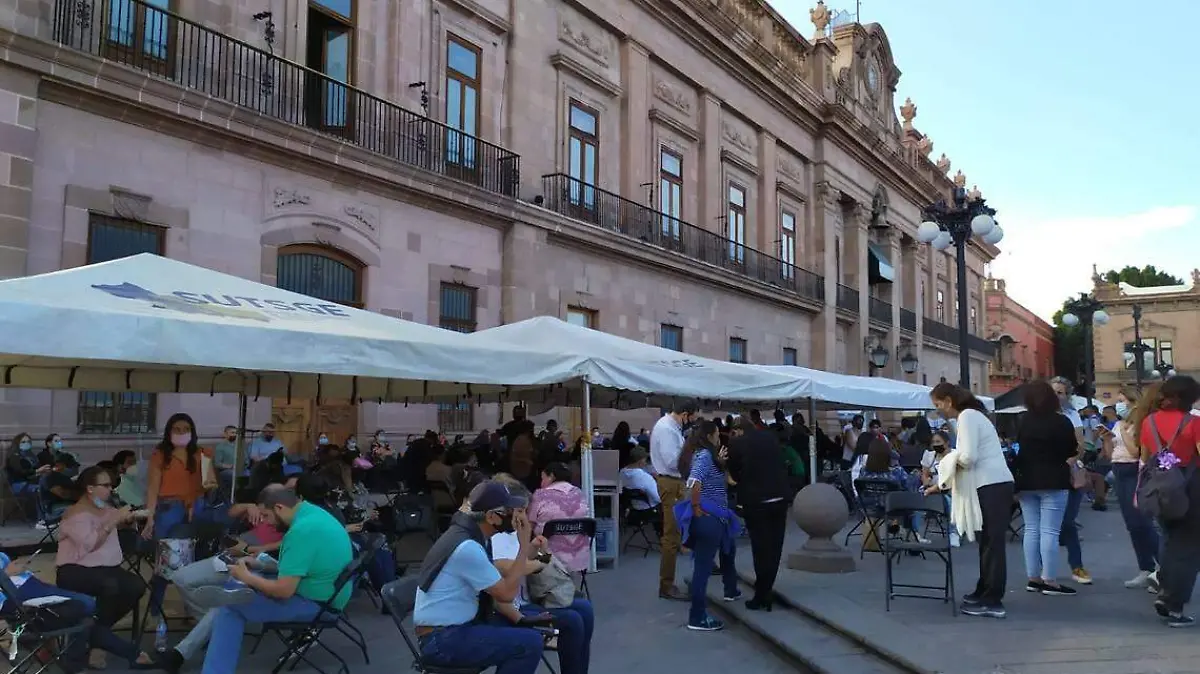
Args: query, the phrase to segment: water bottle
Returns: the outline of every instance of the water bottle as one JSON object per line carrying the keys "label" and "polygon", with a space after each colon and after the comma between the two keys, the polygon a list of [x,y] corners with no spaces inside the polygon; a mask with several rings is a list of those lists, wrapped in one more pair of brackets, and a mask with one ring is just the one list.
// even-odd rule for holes
{"label": "water bottle", "polygon": [[167,639],[167,625],[164,617],[160,617],[156,630],[155,643],[155,648],[157,652],[162,653],[166,651],[168,646]]}

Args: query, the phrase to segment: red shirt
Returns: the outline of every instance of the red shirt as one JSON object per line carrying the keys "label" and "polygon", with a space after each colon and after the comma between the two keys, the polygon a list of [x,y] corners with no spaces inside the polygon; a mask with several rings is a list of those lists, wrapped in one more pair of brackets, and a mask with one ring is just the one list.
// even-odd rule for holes
{"label": "red shirt", "polygon": [[[1197,445],[1200,441],[1200,418],[1187,412],[1172,410],[1159,410],[1142,422],[1140,439],[1142,447],[1149,452],[1154,452],[1156,447],[1153,428],[1150,422],[1152,418],[1157,427],[1160,445],[1174,438],[1169,449],[1185,463],[1192,463],[1197,457]],[[1189,422],[1180,431],[1180,427],[1186,418]]]}

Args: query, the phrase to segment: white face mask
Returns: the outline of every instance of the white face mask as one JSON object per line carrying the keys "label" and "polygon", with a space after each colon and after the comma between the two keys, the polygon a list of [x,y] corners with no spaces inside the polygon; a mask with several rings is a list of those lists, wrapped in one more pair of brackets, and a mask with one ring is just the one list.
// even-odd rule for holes
{"label": "white face mask", "polygon": [[1129,409],[1129,405],[1125,402],[1117,402],[1115,406],[1115,410],[1118,416],[1123,419],[1127,416]]}
{"label": "white face mask", "polygon": [[135,463],[126,469],[125,474],[129,476],[137,476],[139,468],[139,464]]}

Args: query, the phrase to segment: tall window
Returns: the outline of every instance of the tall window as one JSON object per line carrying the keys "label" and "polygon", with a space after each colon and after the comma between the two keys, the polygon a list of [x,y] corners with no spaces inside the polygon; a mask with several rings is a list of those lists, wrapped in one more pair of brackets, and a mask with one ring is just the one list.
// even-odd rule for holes
{"label": "tall window", "polygon": [[316,298],[359,308],[363,307],[362,294],[362,263],[333,249],[320,246],[300,244],[281,248],[277,256],[276,281],[277,287]]}
{"label": "tall window", "polygon": [[797,366],[797,352],[795,348],[785,348],[783,350],[783,365],[790,366]]}
{"label": "tall window", "polygon": [[446,124],[457,131],[447,134],[446,160],[451,164],[467,168],[474,168],[476,164],[476,138],[480,121],[481,61],[481,50],[476,46],[454,35],[448,35],[446,55]]}
{"label": "tall window", "polygon": [[726,225],[726,237],[729,241],[729,256],[732,261],[739,264],[744,263],[745,253],[746,217],[746,190],[735,183],[730,183],[728,194],[728,213]]}
{"label": "tall window", "polygon": [[566,319],[568,323],[582,327],[595,329],[596,325],[595,317],[596,319],[595,311],[589,309],[577,307],[568,307]]}
{"label": "tall window", "polygon": [[308,5],[305,65],[320,75],[309,76],[305,89],[306,111],[310,125],[333,132],[349,133],[353,116],[351,92],[347,85],[352,84],[352,71],[354,40],[354,0],[309,0]]}
{"label": "tall window", "polygon": [[1162,341],[1159,346],[1160,358],[1162,362],[1168,365],[1174,365],[1173,358],[1173,343],[1170,341]]}
{"label": "tall window", "polygon": [[739,338],[729,338],[729,361],[735,363],[747,363],[747,344],[745,339]]}
{"label": "tall window", "polygon": [[682,175],[682,157],[664,147],[660,149],[660,162],[659,209],[665,216],[661,222],[662,236],[676,239],[680,238],[680,222],[683,184]]}
{"label": "tall window", "polygon": [[936,320],[940,322],[945,322],[945,302],[944,293],[940,288],[936,292],[935,312]]}
{"label": "tall window", "polygon": [[[453,331],[467,333],[474,332],[477,327],[477,289],[460,284],[442,283],[440,288],[439,309],[439,327]],[[438,428],[444,432],[474,430],[473,407],[471,401],[464,401],[457,403],[439,403],[438,408]]]}
{"label": "tall window", "polygon": [[591,210],[595,209],[597,169],[599,138],[598,113],[575,101],[570,102],[569,113],[568,173],[572,179],[570,189],[570,200],[573,205]]}
{"label": "tall window", "polygon": [[[79,433],[135,434],[156,434],[156,415],[157,401],[155,393],[123,392],[80,392],[77,409],[77,425]],[[87,264],[104,262],[142,253],[164,254],[166,229],[138,222],[90,214],[87,248]]]}
{"label": "tall window", "polygon": [[782,263],[782,278],[790,279],[795,275],[796,253],[796,218],[794,214],[785,210],[781,212],[780,225],[780,259]]}
{"label": "tall window", "polygon": [[683,352],[683,327],[663,323],[660,327],[660,346],[663,348]]}
{"label": "tall window", "polygon": [[107,57],[143,70],[147,70],[163,75],[173,75],[172,64],[175,28],[175,22],[164,10],[171,10],[170,0],[146,0],[136,3],[132,0],[109,0],[106,21],[107,32],[105,45]]}

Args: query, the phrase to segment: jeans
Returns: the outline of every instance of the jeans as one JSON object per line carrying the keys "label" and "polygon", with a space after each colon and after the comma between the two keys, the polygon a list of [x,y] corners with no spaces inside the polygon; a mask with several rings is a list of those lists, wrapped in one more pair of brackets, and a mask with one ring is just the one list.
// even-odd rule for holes
{"label": "jeans", "polygon": [[714,557],[719,557],[725,596],[730,598],[738,594],[738,578],[735,566],[735,548],[726,553],[721,545],[725,534],[725,525],[712,514],[692,518],[689,539],[693,555],[693,573],[690,591],[691,595],[691,607],[689,613],[689,624],[697,625],[703,622],[707,616],[707,584],[712,574]]}
{"label": "jeans", "polygon": [[1057,573],[1060,531],[1068,498],[1068,490],[1044,490],[1024,491],[1019,494],[1024,523],[1023,545],[1027,578],[1032,579],[1041,579],[1051,583],[1055,580]]}
{"label": "jeans", "polygon": [[1005,595],[1007,578],[1006,541],[1013,503],[1013,482],[1005,482],[982,486],[977,489],[982,518],[982,528],[978,539],[980,556],[979,571],[980,576],[973,594],[986,606],[1001,606]]}
{"label": "jeans", "polygon": [[[158,501],[154,515],[154,541],[156,546],[158,540],[185,536],[179,530],[190,522],[197,521],[206,510],[202,499],[193,504],[192,519],[188,519],[186,507],[183,502],[175,499],[166,499]],[[149,611],[151,615],[156,616],[160,615],[162,608],[162,603],[168,583],[165,578],[155,574],[150,580],[150,590]],[[192,537],[189,530],[186,537]]]}
{"label": "jeans", "polygon": [[1068,564],[1071,570],[1083,568],[1082,552],[1080,543],[1079,532],[1076,520],[1078,516],[1083,498],[1083,492],[1073,489],[1068,491],[1068,497],[1060,532],[1060,544],[1067,548]]}
{"label": "jeans", "polygon": [[195,589],[207,586],[246,587],[242,585],[231,584],[228,573],[216,572],[212,558],[186,565],[175,571],[171,581],[177,586],[190,613],[200,619],[174,648],[187,660],[193,659],[210,642],[216,613],[213,609],[217,607],[206,604],[198,599]]}
{"label": "jeans", "polygon": [[558,653],[561,674],[587,674],[590,666],[590,645],[594,629],[594,609],[587,599],[576,599],[568,608],[544,609],[537,605],[527,604],[520,607],[523,614],[534,615],[545,612],[553,616],[555,627],[559,630]]}
{"label": "jeans", "polygon": [[285,600],[279,600],[257,593],[249,603],[235,606],[226,606],[212,612],[212,634],[202,668],[202,674],[234,674],[239,659],[246,623],[299,622],[311,620],[316,617],[319,607],[315,602],[297,595]]}
{"label": "jeans", "polygon": [[468,623],[462,625],[440,628],[425,636],[419,637],[421,658],[426,664],[445,667],[473,667],[484,668],[495,667],[495,674],[536,674],[543,652],[543,638],[540,632],[527,628],[507,627],[476,623]]}
{"label": "jeans", "polygon": [[749,534],[755,573],[754,599],[759,602],[770,604],[773,599],[773,588],[780,564],[786,531],[787,521],[791,503],[785,499],[777,502],[756,504],[748,504],[744,507],[745,523]]}
{"label": "jeans", "polygon": [[673,507],[684,495],[684,482],[678,478],[660,475],[655,478],[661,501],[663,519],[660,542],[660,594],[675,592],[676,562],[681,545],[679,528],[675,520]]}
{"label": "jeans", "polygon": [[1137,486],[1139,466],[1137,462],[1113,463],[1114,487],[1123,518],[1132,543],[1139,570],[1152,573],[1156,568],[1160,543],[1158,533],[1152,520],[1135,507],[1134,500]]}
{"label": "jeans", "polygon": [[[64,656],[64,661],[73,665],[78,665],[81,670],[86,663],[88,647],[102,650],[132,662],[137,658],[138,650],[133,642],[117,637],[110,627],[94,623],[88,639],[71,639],[69,650]],[[59,596],[78,601],[83,604],[88,615],[94,615],[98,604],[92,596],[68,590],[48,584],[35,577],[29,577],[19,588],[14,600],[21,603],[34,599],[51,596]]]}

